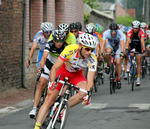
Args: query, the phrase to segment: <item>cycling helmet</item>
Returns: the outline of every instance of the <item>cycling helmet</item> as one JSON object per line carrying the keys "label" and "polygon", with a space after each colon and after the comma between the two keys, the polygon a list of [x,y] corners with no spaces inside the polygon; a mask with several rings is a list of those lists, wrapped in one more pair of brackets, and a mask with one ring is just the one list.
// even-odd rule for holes
{"label": "cycling helmet", "polygon": [[99,26],[98,22],[97,24],[96,22],[95,27]]}
{"label": "cycling helmet", "polygon": [[71,23],[69,26],[70,31],[74,29],[78,29],[78,27],[76,23]]}
{"label": "cycling helmet", "polygon": [[97,44],[96,38],[92,35],[91,34],[83,33],[79,38],[79,43],[84,46],[87,47],[92,48],[96,48]]}
{"label": "cycling helmet", "polygon": [[127,27],[126,26],[124,30],[127,34],[128,32],[132,27],[128,26]]}
{"label": "cycling helmet", "polygon": [[101,33],[102,33],[104,29],[103,28],[101,25],[98,25],[96,28],[96,32]]}
{"label": "cycling helmet", "polygon": [[86,25],[85,29],[85,33],[88,33],[93,34],[95,30],[95,27],[92,27],[92,26],[88,24],[89,25]]}
{"label": "cycling helmet", "polygon": [[58,25],[58,30],[67,31],[69,31],[69,26],[67,24],[61,23],[63,24]]}
{"label": "cycling helmet", "polygon": [[41,25],[41,29],[45,32],[52,32],[52,31],[54,28],[53,24],[49,22],[43,22]]}
{"label": "cycling helmet", "polygon": [[126,27],[123,25],[122,26],[121,24],[120,29],[123,33]]}
{"label": "cycling helmet", "polygon": [[94,23],[89,23],[89,25],[92,25],[90,26],[95,27]]}
{"label": "cycling helmet", "polygon": [[136,20],[132,22],[132,27],[135,28],[140,28],[140,22]]}
{"label": "cycling helmet", "polygon": [[52,33],[54,34],[52,35],[54,40],[65,40],[66,35],[64,31],[60,30],[56,30]]}
{"label": "cycling helmet", "polygon": [[140,27],[142,28],[146,28],[147,26],[148,25],[144,22],[141,22]]}
{"label": "cycling helmet", "polygon": [[82,29],[82,24],[80,22],[76,22],[76,26],[77,25],[79,31],[83,30]]}
{"label": "cycling helmet", "polygon": [[116,23],[112,23],[111,25],[110,23],[109,29],[112,30],[117,30],[118,29],[118,25]]}

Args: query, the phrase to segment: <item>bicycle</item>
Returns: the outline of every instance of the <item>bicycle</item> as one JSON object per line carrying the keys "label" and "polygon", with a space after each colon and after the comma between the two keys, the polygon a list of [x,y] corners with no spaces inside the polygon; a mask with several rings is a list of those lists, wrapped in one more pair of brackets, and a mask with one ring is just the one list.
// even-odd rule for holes
{"label": "bicycle", "polygon": [[134,53],[134,55],[131,59],[131,69],[130,67],[131,75],[131,91],[134,91],[134,86],[135,84],[134,83],[136,79],[136,73],[137,75],[136,70],[137,66],[136,61],[136,55],[140,55],[145,56],[142,54],[140,54],[136,52],[133,51],[129,53]]}
{"label": "bicycle", "polygon": [[101,83],[104,84],[104,62],[103,60],[102,60],[101,64],[102,62],[101,66],[97,66],[97,75],[94,80],[94,89],[96,93],[98,91],[98,87],[99,87]]}
{"label": "bicycle", "polygon": [[[30,118],[32,118],[36,119],[38,113],[40,108],[43,104],[45,100],[47,93],[47,85],[45,89],[44,87],[44,91],[43,89],[42,93],[39,103],[37,107],[37,113],[35,117],[31,115]],[[39,80],[41,76],[41,72],[37,72],[37,76],[34,89],[34,98],[35,96],[36,91],[39,81]],[[30,64],[36,64],[40,62],[38,62],[33,62]],[[45,72],[45,74],[46,74],[46,73]]]}
{"label": "bicycle", "polygon": [[145,57],[144,55],[141,62],[142,74],[142,78],[144,78],[147,73],[147,62],[145,61]]}
{"label": "bicycle", "polygon": [[[64,78],[66,79],[64,81],[60,80],[60,75],[56,80],[56,85],[58,82],[63,84],[63,85],[55,102],[53,105],[54,106],[51,106],[48,117],[46,118],[46,122],[48,122],[44,125],[42,125],[42,129],[64,129],[67,119],[69,112],[69,106],[68,101],[71,88],[73,88],[77,90],[85,93],[90,97],[92,92],[92,88],[90,91],[87,91],[78,87],[77,87],[70,83],[68,83],[68,78]],[[68,87],[68,88],[65,93],[64,96],[61,96],[62,91],[65,85],[69,86]],[[59,117],[60,115],[63,110],[63,115],[60,121]]]}

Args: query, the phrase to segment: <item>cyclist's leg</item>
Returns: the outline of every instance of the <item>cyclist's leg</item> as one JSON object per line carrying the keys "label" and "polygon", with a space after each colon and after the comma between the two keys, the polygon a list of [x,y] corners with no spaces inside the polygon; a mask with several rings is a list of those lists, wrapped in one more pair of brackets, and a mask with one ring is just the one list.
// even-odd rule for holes
{"label": "cyclist's leg", "polygon": [[[140,79],[141,67],[141,62],[142,56],[141,55],[137,55],[136,61],[137,65],[137,84],[138,86],[141,85]],[[139,54],[142,53],[141,46],[137,46],[136,49],[136,50]]]}
{"label": "cyclist's leg", "polygon": [[[113,49],[109,42],[107,42],[106,49],[106,53],[111,53],[111,52]],[[110,63],[111,56],[109,55],[104,55],[104,59],[106,63],[107,61],[107,64],[111,64]]]}
{"label": "cyclist's leg", "polygon": [[[74,84],[75,85],[83,89],[86,89],[87,84],[87,80],[85,78],[82,74],[81,72],[77,72],[76,75],[71,78],[69,82]],[[82,92],[78,91],[78,93],[73,96],[69,99],[69,107],[72,107],[80,103],[81,101],[82,103],[83,98],[86,94]]]}
{"label": "cyclist's leg", "polygon": [[29,114],[31,118],[34,118],[36,114],[38,105],[42,94],[42,92],[46,86],[47,82],[48,84],[50,70],[46,67],[46,64],[44,67],[44,72],[46,73],[42,73],[40,78],[38,84],[35,95],[34,99],[34,103],[33,108],[30,112]]}
{"label": "cyclist's leg", "polygon": [[119,81],[121,77],[121,69],[122,71],[121,64],[121,57],[120,59],[121,48],[119,44],[119,47],[116,52],[116,57],[115,55],[116,60],[117,72],[117,77]]}
{"label": "cyclist's leg", "polygon": [[47,95],[44,103],[41,107],[38,114],[36,123],[35,128],[37,124],[41,126],[48,114],[49,109],[53,104],[54,103],[57,96],[58,96],[59,92],[58,90],[54,89],[53,91],[49,90],[47,91]]}

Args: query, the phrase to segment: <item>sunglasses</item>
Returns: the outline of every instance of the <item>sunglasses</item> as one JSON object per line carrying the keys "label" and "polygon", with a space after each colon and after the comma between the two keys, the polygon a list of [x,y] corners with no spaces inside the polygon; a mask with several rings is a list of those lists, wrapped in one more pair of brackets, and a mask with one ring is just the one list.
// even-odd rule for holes
{"label": "sunglasses", "polygon": [[82,46],[86,51],[90,51],[93,52],[94,50],[94,48],[90,48],[83,46]]}
{"label": "sunglasses", "polygon": [[117,30],[111,30],[111,34],[112,32],[116,32],[117,34]]}
{"label": "sunglasses", "polygon": [[79,32],[77,30],[75,31],[71,31],[69,32],[74,33]]}
{"label": "sunglasses", "polygon": [[43,31],[46,33],[52,33],[52,31]]}
{"label": "sunglasses", "polygon": [[57,42],[63,43],[65,41],[63,40],[59,40],[55,39],[55,42],[59,43]]}

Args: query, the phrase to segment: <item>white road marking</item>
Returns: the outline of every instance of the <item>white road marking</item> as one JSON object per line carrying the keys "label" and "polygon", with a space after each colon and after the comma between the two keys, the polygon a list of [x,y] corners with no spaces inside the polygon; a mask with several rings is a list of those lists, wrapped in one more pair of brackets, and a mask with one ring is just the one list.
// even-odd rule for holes
{"label": "white road marking", "polygon": [[150,109],[150,104],[130,104],[129,107],[137,107],[137,108],[142,110],[146,110]]}
{"label": "white road marking", "polygon": [[[89,105],[82,107],[85,109],[103,109],[107,107],[108,108],[112,106],[109,105],[108,107],[108,103],[90,103]],[[128,107],[130,107],[135,108],[133,107],[137,108],[135,110],[139,109],[140,110],[150,110],[150,104],[148,103],[145,103],[141,104],[129,104],[129,106],[128,105],[127,109],[124,110],[131,109]],[[123,108],[119,107],[122,111],[124,108],[123,106]],[[108,109],[111,110],[115,110],[113,107],[112,109]],[[117,105],[116,108],[118,111]]]}
{"label": "white road marking", "polygon": [[105,103],[90,103],[90,104],[83,107],[84,108],[97,109],[103,109],[104,108],[109,104]]}

